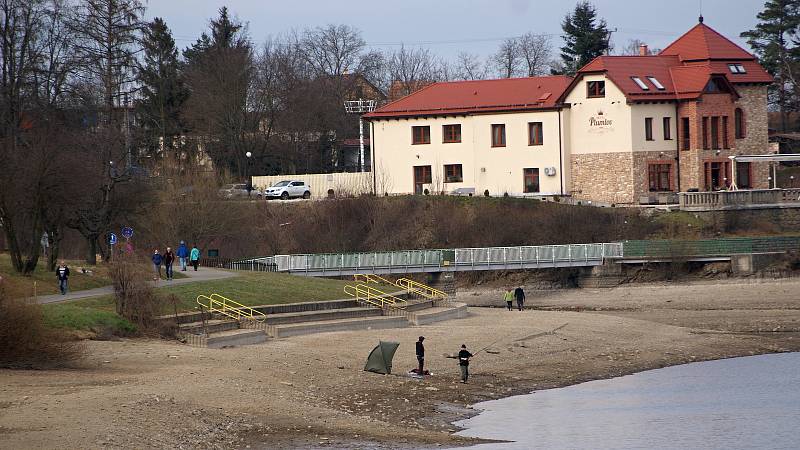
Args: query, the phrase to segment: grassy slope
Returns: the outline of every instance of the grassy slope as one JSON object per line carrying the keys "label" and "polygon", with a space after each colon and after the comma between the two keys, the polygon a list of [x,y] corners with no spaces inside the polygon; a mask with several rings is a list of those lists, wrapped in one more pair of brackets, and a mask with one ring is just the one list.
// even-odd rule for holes
{"label": "grassy slope", "polygon": [[[242,273],[240,276],[228,279],[187,284],[161,288],[156,291],[162,296],[174,294],[178,301],[178,311],[194,310],[197,305],[196,300],[197,295],[217,293],[248,306],[297,302],[334,300],[348,297],[342,290],[343,286],[352,282],[348,281],[295,276],[273,273]],[[132,325],[116,315],[113,296],[103,296],[73,301],[68,303],[44,305],[45,317],[48,324],[61,327],[86,330],[110,327],[115,330],[127,332],[132,331]],[[163,313],[173,313],[172,304],[165,301]]]}
{"label": "grassy slope", "polygon": [[[34,296],[34,283],[36,295],[58,294],[58,284],[55,273],[47,271],[45,261],[40,259],[36,269],[30,276],[22,276],[13,269],[10,256],[6,253],[0,253],[0,272],[3,276],[7,291],[18,296]],[[106,265],[99,265],[94,267],[86,266],[79,261],[66,261],[71,273],[69,280],[69,287],[71,291],[90,289],[105,286],[111,284]],[[85,274],[80,271],[81,266],[92,271],[92,274]]]}

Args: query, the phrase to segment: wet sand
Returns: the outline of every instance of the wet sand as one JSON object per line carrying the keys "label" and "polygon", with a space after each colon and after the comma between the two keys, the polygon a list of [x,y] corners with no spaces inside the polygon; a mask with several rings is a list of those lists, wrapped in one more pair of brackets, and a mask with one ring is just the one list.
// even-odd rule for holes
{"label": "wet sand", "polygon": [[[471,439],[453,436],[451,422],[474,413],[470,406],[475,402],[688,362],[756,354],[800,350],[800,280],[755,283],[734,280],[714,283],[637,285],[609,289],[560,291],[530,296],[526,312],[475,306],[468,318],[426,326],[401,329],[330,333],[270,341],[261,345],[218,350],[186,347],[172,342],[152,340],[87,341],[88,353],[80,368],[58,371],[0,371],[0,448],[432,448],[473,443]],[[384,376],[361,371],[367,355],[379,339],[401,342],[394,360],[394,375]],[[500,340],[472,361],[470,384],[460,384],[457,363],[443,355],[456,352],[463,342],[473,351]],[[418,335],[426,335],[427,363],[434,375],[421,381],[404,375],[415,366],[414,343]],[[484,290],[460,293],[459,300],[500,307],[501,291]]]}

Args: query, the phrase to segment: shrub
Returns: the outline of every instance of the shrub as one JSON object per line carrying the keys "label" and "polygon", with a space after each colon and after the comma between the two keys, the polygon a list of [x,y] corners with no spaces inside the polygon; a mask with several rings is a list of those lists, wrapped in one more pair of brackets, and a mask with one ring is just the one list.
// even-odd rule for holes
{"label": "shrub", "polygon": [[146,262],[134,255],[124,255],[114,260],[111,264],[110,270],[114,291],[114,296],[117,314],[131,322],[143,331],[151,329],[154,324],[153,320],[159,310],[160,303],[159,299],[150,283],[151,273]]}
{"label": "shrub", "polygon": [[0,284],[0,367],[12,368],[41,369],[67,366],[82,356],[83,348],[80,343],[70,339],[65,331],[55,328],[48,328],[45,324],[41,306],[22,299],[13,299],[5,295]]}

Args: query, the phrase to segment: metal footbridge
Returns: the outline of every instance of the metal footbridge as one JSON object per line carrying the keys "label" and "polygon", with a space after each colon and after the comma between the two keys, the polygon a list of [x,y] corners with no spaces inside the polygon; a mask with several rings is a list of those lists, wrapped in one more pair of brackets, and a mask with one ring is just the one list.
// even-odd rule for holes
{"label": "metal footbridge", "polygon": [[393,274],[501,270],[538,269],[565,267],[588,267],[601,265],[605,262],[638,264],[650,262],[681,261],[712,261],[731,260],[732,255],[747,255],[794,252],[800,252],[800,236],[744,237],[691,240],[631,240],[622,242],[556,245],[420,250],[351,253],[307,254],[280,255],[235,261],[220,267],[238,270],[281,272],[309,276],[346,276],[360,274]]}
{"label": "metal footbridge", "polygon": [[538,269],[542,268],[598,266],[608,259],[623,258],[623,243],[592,243],[579,244],[507,247],[469,248],[352,253],[279,255],[245,260],[239,264],[270,266],[272,271],[311,276],[345,276],[368,273],[375,274],[394,274],[500,270]]}

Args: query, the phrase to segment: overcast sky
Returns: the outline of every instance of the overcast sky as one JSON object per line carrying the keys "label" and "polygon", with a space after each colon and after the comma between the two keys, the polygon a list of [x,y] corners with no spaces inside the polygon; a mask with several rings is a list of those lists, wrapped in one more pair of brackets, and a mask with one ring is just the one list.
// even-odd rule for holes
{"label": "overcast sky", "polygon": [[[370,47],[392,48],[403,43],[408,46],[425,46],[438,55],[451,58],[463,51],[485,55],[491,54],[502,39],[528,32],[553,34],[553,44],[562,45],[560,24],[567,12],[573,9],[576,2],[571,0],[403,0],[399,1],[361,0],[296,0],[286,1],[264,0],[147,0],[147,17],[163,17],[173,31],[178,47],[182,49],[194,42],[221,6],[226,6],[241,20],[249,25],[250,36],[255,43],[261,43],[269,36],[293,29],[321,26],[331,23],[345,23],[360,29]],[[756,14],[763,8],[763,0],[594,0],[599,16],[606,19],[610,29],[618,29],[611,38],[618,48],[636,37],[654,48],[662,48],[696,24],[701,5],[706,24],[748,49],[738,34],[756,25]]]}

